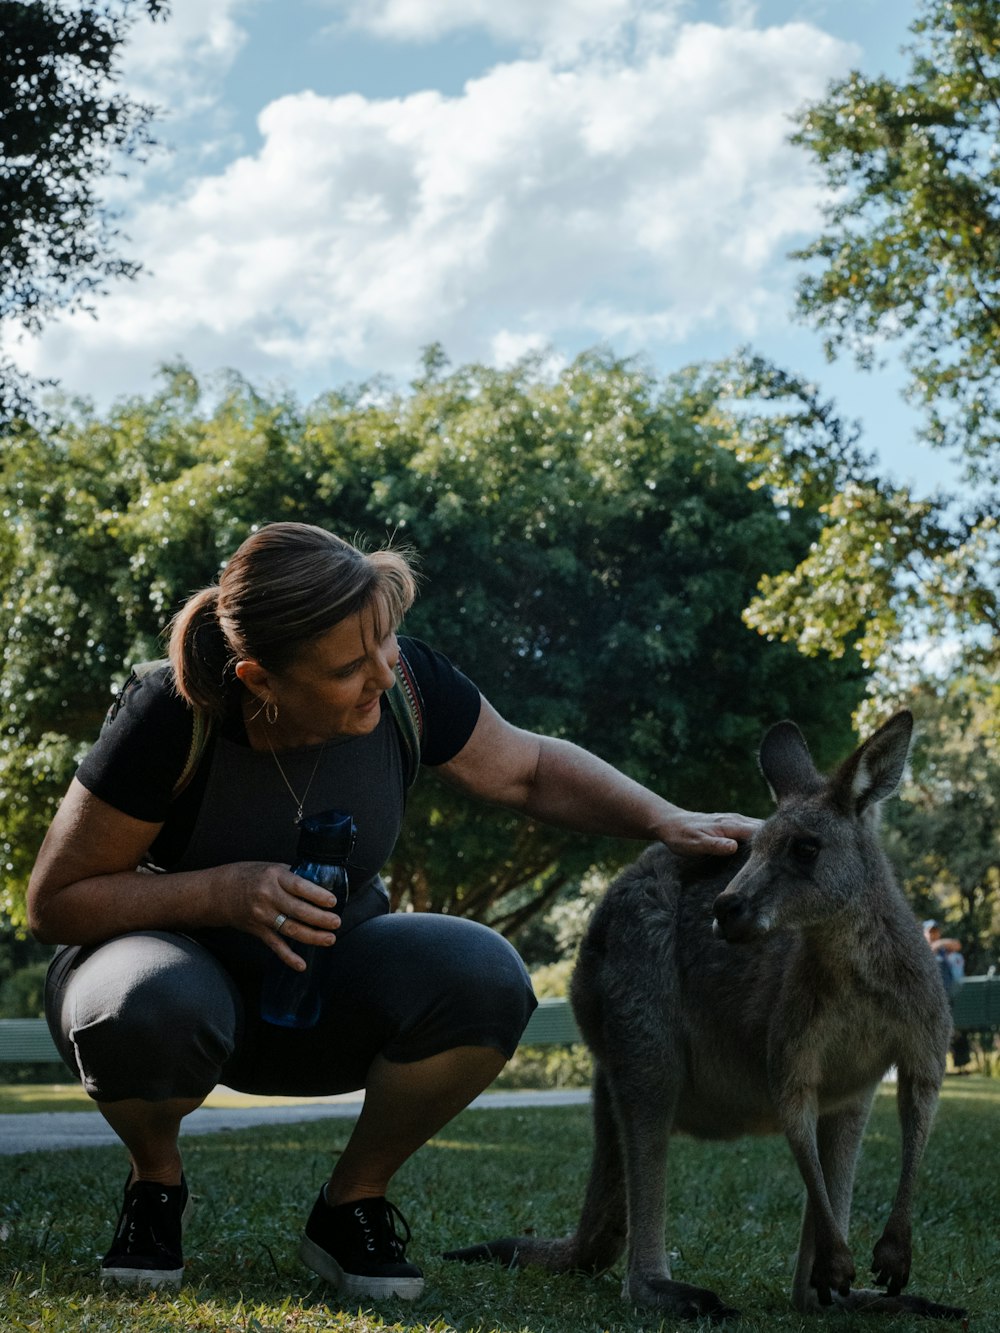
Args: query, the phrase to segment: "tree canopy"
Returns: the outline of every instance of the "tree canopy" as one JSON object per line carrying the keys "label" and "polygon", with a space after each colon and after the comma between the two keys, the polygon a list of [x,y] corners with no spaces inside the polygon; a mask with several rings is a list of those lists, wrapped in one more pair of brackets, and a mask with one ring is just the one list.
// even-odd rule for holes
{"label": "tree canopy", "polygon": [[1000,753],[996,741],[1000,704],[1000,683],[961,673],[937,683],[926,682],[908,696],[918,724],[904,800],[892,804],[887,821],[891,854],[921,915],[947,921],[947,934],[957,934],[963,943],[967,973],[980,974],[997,961],[1000,931]]}
{"label": "tree canopy", "polygon": [[802,114],[797,140],[811,151],[834,191],[823,234],[800,254],[808,263],[800,288],[801,309],[824,331],[830,351],[852,350],[864,366],[873,366],[886,340],[900,340],[910,374],[909,396],[925,410],[927,438],[962,453],[974,477],[1000,483],[1000,108],[1000,11],[993,0],[922,0],[914,26],[909,76],[899,81],[853,73]]}
{"label": "tree canopy", "polygon": [[[753,439],[777,439],[775,419],[732,408],[730,376],[707,368],[664,379],[604,353],[589,353],[552,379],[532,360],[504,372],[471,365],[448,373],[434,353],[411,392],[391,392],[375,383],[331,393],[308,408],[282,397],[266,398],[235,378],[214,404],[183,365],[167,374],[162,392],[44,434],[24,428],[11,438],[0,462],[3,669],[0,780],[7,911],[18,914],[25,877],[47,820],[130,661],[162,655],[161,629],[186,594],[215,578],[221,563],[257,523],[287,518],[320,523],[349,536],[407,544],[418,555],[424,590],[405,627],[452,656],[502,712],[522,726],[575,740],[691,808],[767,808],[752,756],[765,726],[793,715],[809,734],[821,763],[850,748],[850,716],[864,688],[858,661],[811,660],[747,631],[739,616],[761,575],[794,565],[818,533],[815,506],[789,506],[768,479],[766,465],[739,457]],[[621,865],[636,849],[612,840],[588,840],[468,803],[427,776],[412,795],[406,830],[391,868],[393,893],[415,905],[469,914],[511,933],[591,864]],[[831,434],[807,395],[798,394],[798,444]]]}
{"label": "tree canopy", "polygon": [[[113,214],[101,196],[101,182],[122,155],[136,154],[149,145],[151,109],[115,89],[120,51],[137,6],[155,17],[167,8],[162,0],[107,0],[103,3],[61,3],[57,0],[0,0],[0,84],[6,93],[0,106],[0,318],[35,331],[54,310],[78,308],[116,276],[133,276],[138,266],[117,254],[118,235]],[[0,359],[0,423],[32,411],[28,381],[6,357]]]}
{"label": "tree canopy", "polygon": [[1000,608],[998,526],[1000,522],[1000,172],[1000,11],[991,0],[923,0],[913,31],[910,74],[899,81],[854,72],[802,112],[797,141],[809,149],[834,191],[822,235],[798,256],[805,264],[799,294],[802,313],[824,331],[830,354],[849,349],[869,368],[893,339],[901,343],[909,373],[909,394],[924,410],[925,434],[932,443],[956,451],[965,464],[965,487],[959,496],[923,498],[878,476],[870,460],[851,459],[826,502],[824,531],[798,568],[765,580],[749,617],[752,624],[798,642],[804,651],[837,653],[853,642],[871,666],[901,646],[931,639],[960,645],[970,668],[994,675],[1000,663]]}

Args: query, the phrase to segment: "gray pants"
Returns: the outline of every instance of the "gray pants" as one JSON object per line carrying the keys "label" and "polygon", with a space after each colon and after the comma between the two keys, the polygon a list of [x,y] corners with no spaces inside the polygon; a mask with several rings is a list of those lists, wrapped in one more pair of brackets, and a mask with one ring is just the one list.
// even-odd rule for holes
{"label": "gray pants", "polygon": [[362,1089],[374,1056],[409,1063],[464,1044],[494,1047],[510,1058],[536,1002],[524,966],[514,949],[493,930],[465,919],[427,914],[400,913],[376,916],[356,926],[333,945],[325,1010],[316,1028],[301,1030],[271,1027],[258,1017],[260,978],[271,952],[256,938],[227,931],[206,932],[198,939],[157,930],[126,934],[96,945],[60,949],[50,968],[45,1000],[49,1025],[64,1060],[95,1100],[201,1098],[220,1083],[253,1094],[316,1096]]}

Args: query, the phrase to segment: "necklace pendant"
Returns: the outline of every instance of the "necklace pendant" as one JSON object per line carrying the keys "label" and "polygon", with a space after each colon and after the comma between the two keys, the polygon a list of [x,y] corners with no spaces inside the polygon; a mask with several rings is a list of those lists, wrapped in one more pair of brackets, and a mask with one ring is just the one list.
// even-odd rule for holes
{"label": "necklace pendant", "polygon": [[326,740],[319,749],[311,773],[301,800],[289,780],[271,742],[269,734],[265,733],[265,738],[272,757],[286,788],[296,806],[296,826],[301,825],[304,813],[304,805],[326,748]]}

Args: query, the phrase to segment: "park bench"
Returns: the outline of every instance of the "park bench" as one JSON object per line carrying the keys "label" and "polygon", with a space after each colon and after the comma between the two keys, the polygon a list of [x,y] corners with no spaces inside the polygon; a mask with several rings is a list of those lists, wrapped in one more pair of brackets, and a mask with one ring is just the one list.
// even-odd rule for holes
{"label": "park bench", "polygon": [[[997,1034],[1000,1030],[1000,976],[969,976],[954,994],[952,1004],[955,1027],[962,1032]],[[60,1058],[43,1019],[0,1019],[0,1065],[57,1062]],[[521,1041],[521,1046],[568,1044],[579,1042],[581,1038],[568,1001],[563,999],[542,999],[532,1015]]]}
{"label": "park bench", "polygon": [[967,977],[953,995],[952,1000],[953,1021],[957,1030],[968,1032],[1000,1032],[1000,976],[992,975]]}
{"label": "park bench", "polygon": [[[0,1019],[0,1065],[60,1062],[60,1057],[43,1019]],[[580,1041],[580,1036],[568,1002],[561,999],[542,999],[532,1015],[521,1044],[534,1045],[566,1044]]]}

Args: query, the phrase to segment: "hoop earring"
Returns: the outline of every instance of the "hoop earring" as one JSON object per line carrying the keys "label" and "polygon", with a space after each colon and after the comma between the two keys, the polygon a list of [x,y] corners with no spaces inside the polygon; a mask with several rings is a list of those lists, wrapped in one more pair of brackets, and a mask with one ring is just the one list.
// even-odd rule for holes
{"label": "hoop earring", "polygon": [[263,710],[267,723],[273,726],[277,723],[278,717],[278,707],[273,701],[269,700],[265,702]]}

